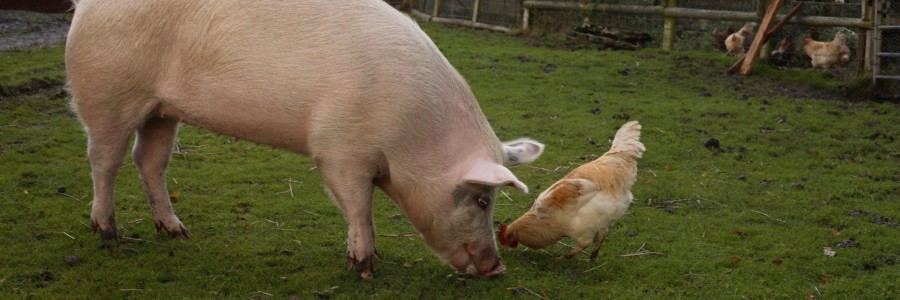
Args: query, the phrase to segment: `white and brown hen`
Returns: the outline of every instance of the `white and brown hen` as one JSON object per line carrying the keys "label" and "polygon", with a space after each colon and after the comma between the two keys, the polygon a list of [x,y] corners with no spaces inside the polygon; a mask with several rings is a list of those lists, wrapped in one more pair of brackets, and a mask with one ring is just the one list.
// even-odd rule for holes
{"label": "white and brown hen", "polygon": [[810,37],[803,38],[803,49],[805,54],[810,58],[813,69],[821,68],[828,71],[831,67],[835,67],[840,73],[840,67],[849,62],[851,54],[850,50],[846,45],[846,35],[838,31],[832,41],[828,42],[824,42],[816,41]]}
{"label": "white and brown hen", "polygon": [[745,55],[745,42],[746,38],[750,36],[756,24],[752,22],[748,22],[738,31],[728,36],[725,41],[726,50],[726,54],[738,56],[739,57]]}
{"label": "white and brown hen", "polygon": [[572,237],[578,245],[564,257],[570,258],[593,243],[595,248],[591,254],[591,260],[596,257],[610,227],[625,213],[633,198],[630,190],[635,181],[637,169],[637,159],[641,157],[646,148],[640,141],[641,125],[635,120],[623,125],[616,134],[610,150],[600,157],[593,161],[578,167],[540,194],[529,211],[508,225],[501,225],[498,236],[501,244],[504,248],[515,247],[520,243],[530,248],[544,248],[552,245],[564,237]]}

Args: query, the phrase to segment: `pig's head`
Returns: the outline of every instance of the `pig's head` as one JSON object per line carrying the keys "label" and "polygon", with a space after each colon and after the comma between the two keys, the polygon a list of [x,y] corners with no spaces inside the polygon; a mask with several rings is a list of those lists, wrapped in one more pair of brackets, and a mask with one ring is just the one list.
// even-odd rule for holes
{"label": "pig's head", "polygon": [[425,207],[406,211],[413,223],[422,233],[427,244],[435,253],[458,271],[477,274],[487,277],[492,277],[503,273],[507,269],[500,261],[494,236],[492,216],[494,206],[501,187],[509,186],[527,194],[528,189],[526,185],[517,179],[506,166],[528,163],[536,159],[542,153],[543,145],[531,140],[519,140],[503,144],[503,163],[490,159],[475,160],[462,164],[457,173],[450,175],[453,180],[449,183],[436,183],[441,188],[429,189],[429,201],[418,202]]}

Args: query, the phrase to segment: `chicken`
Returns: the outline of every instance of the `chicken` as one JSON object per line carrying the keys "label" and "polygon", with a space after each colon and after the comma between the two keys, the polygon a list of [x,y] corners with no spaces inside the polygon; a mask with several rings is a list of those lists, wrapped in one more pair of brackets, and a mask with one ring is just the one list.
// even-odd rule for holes
{"label": "chicken", "polygon": [[790,37],[792,37],[790,33],[786,33],[783,38],[780,42],[777,49],[772,51],[769,59],[772,64],[776,66],[780,69],[784,69],[791,66],[793,60],[796,54],[796,49],[793,42]]}
{"label": "chicken", "polygon": [[727,37],[736,32],[733,26],[729,26],[725,31],[719,31],[718,29],[714,29],[712,33],[714,40],[713,46],[723,52],[727,51],[725,43]]}
{"label": "chicken", "polygon": [[726,54],[732,54],[738,56],[744,55],[745,51],[744,47],[744,43],[747,37],[749,37],[752,33],[755,23],[751,22],[747,22],[739,31],[728,36],[725,41],[726,50]]}
{"label": "chicken", "polygon": [[646,147],[639,141],[641,125],[635,120],[623,125],[616,134],[610,150],[597,159],[575,169],[538,196],[530,210],[509,225],[501,224],[498,236],[499,242],[505,249],[518,247],[519,242],[530,248],[540,249],[550,246],[564,237],[573,238],[578,245],[563,257],[570,258],[593,243],[595,248],[591,254],[591,260],[596,257],[611,225],[623,215],[634,198],[630,190],[635,181],[637,166],[636,159],[641,157]]}
{"label": "chicken", "polygon": [[[809,33],[808,36],[811,40],[815,40],[816,41],[820,40],[820,34],[818,30],[814,27],[809,27],[808,30]],[[804,53],[800,54],[803,57],[801,58],[804,65],[804,67],[811,67],[811,58],[804,51],[800,51]]]}
{"label": "chicken", "polygon": [[827,70],[834,66],[839,73],[841,66],[849,62],[851,53],[845,42],[847,36],[839,31],[831,42],[824,42],[816,41],[809,37],[803,39],[804,54],[810,57],[811,62],[813,69],[821,68]]}
{"label": "chicken", "polygon": [[837,65],[836,63],[836,68],[840,69],[839,68],[847,64],[850,60],[850,56],[851,56],[849,47],[844,44],[839,47],[838,60]]}

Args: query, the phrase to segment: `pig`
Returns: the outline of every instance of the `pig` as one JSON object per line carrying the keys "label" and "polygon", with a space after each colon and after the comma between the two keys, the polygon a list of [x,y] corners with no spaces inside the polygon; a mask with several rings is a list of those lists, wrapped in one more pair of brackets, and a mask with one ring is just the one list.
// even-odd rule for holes
{"label": "pig", "polygon": [[502,144],[488,123],[467,83],[414,21],[379,0],[334,1],[218,0],[167,0],[145,1],[77,0],[66,45],[65,58],[71,104],[86,129],[93,187],[92,228],[106,242],[118,239],[114,213],[114,186],[118,168],[122,165],[131,136],[137,133],[131,156],[139,172],[157,230],[175,237],[188,237],[188,230],[173,211],[164,177],[180,122],[225,135],[311,156],[317,166],[324,185],[348,223],[347,249],[348,267],[364,278],[375,277],[375,233],[373,225],[373,192],[379,187],[399,206],[433,252],[457,271],[490,277],[505,273],[492,234],[492,211],[500,187],[509,186],[526,193],[528,189],[507,167],[535,161],[545,148],[540,142],[525,138]]}

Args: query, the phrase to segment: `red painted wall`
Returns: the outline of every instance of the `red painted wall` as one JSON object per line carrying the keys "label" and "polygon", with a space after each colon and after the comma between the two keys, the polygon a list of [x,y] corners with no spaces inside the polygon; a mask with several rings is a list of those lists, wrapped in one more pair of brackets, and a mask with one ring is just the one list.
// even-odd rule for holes
{"label": "red painted wall", "polygon": [[71,0],[0,0],[0,10],[24,10],[51,13],[61,13],[66,11],[73,7]]}

